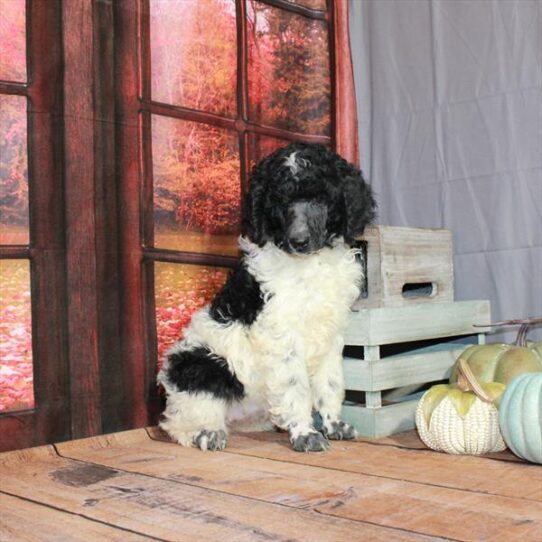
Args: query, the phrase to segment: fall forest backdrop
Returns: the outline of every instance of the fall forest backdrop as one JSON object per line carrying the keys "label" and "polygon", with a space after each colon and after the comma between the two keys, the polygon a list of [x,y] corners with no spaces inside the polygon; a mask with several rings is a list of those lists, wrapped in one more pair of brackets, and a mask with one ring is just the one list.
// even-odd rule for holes
{"label": "fall forest backdrop", "polygon": [[[154,246],[182,251],[236,256],[239,231],[241,190],[238,134],[215,126],[153,114],[148,127],[151,131],[154,232]],[[330,78],[328,28],[324,21],[306,17],[252,0],[246,0],[249,122],[304,134],[330,136]],[[153,101],[211,113],[221,117],[237,119],[238,81],[238,58],[236,8],[234,0],[150,0],[150,39],[151,77],[149,82]],[[0,279],[2,283],[1,314],[0,410],[32,408],[32,359],[29,264],[23,260],[0,260]],[[0,244],[28,244],[28,206],[26,97],[0,94]],[[155,262],[154,266],[156,314],[159,359],[172,342],[179,338],[192,313],[208,301],[225,280],[228,269],[213,267]],[[26,77],[25,21],[24,0],[0,0],[2,15],[0,19],[0,80],[25,82]],[[288,140],[254,133],[249,136],[251,165]],[[299,4],[325,10],[325,0],[297,0]]]}

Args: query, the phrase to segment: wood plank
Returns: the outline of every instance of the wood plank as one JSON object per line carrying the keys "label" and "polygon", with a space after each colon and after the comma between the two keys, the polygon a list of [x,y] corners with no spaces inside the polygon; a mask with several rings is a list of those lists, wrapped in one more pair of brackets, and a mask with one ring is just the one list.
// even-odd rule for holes
{"label": "wood plank", "polygon": [[140,427],[148,424],[147,397],[147,372],[149,359],[156,359],[147,349],[148,343],[145,324],[145,290],[143,282],[141,236],[142,212],[140,198],[132,196],[141,191],[140,121],[138,91],[141,72],[139,60],[140,17],[146,16],[139,9],[143,3],[132,0],[119,0],[113,3],[115,85],[118,93],[115,110],[117,130],[116,148],[117,194],[119,205],[118,216],[119,250],[120,302],[120,334],[125,403],[131,407],[127,413],[129,427]]}
{"label": "wood plank", "polygon": [[[192,486],[177,480],[165,480],[141,474],[134,474],[87,462],[61,458],[51,446],[7,453],[0,456],[0,475],[2,479],[2,491],[25,498],[31,495],[33,501],[54,507],[149,536],[172,541],[217,540],[233,540],[240,542],[303,540],[348,540],[355,536],[361,536],[373,541],[411,541],[428,539],[408,532],[323,515],[318,513],[231,495],[223,491],[212,491]],[[226,462],[229,455],[222,454]]]}
{"label": "wood plank", "polygon": [[[380,477],[334,470],[226,453],[207,453],[164,442],[152,442],[141,430],[108,436],[69,442],[57,445],[62,456],[95,463],[112,469],[142,473],[167,480],[177,480],[196,486],[297,508],[314,510],[326,515],[361,521],[427,535],[462,540],[536,540],[542,526],[538,503],[526,500],[432,486],[398,480],[384,480]],[[448,521],[450,517],[461,517],[462,521],[458,523]],[[308,456],[291,451],[290,455]]]}
{"label": "wood plank", "polygon": [[403,354],[390,356],[377,360],[364,360],[347,357],[344,358],[343,365],[346,389],[351,390],[376,391],[435,381],[449,378],[452,368],[458,357],[469,345],[453,343],[442,343]]}
{"label": "wood plank", "polygon": [[[390,446],[384,453],[382,446],[374,445],[367,441],[349,441],[333,442],[330,451],[324,454],[300,454],[292,451],[286,434],[274,432],[235,434],[231,436],[226,451],[243,455],[316,466],[354,473],[365,474],[438,486],[542,502],[542,469],[536,465],[492,460],[484,457],[446,454],[429,450],[412,450]],[[164,439],[156,429],[150,428],[152,438]]]}
{"label": "wood plank", "polygon": [[408,400],[376,408],[370,408],[361,405],[344,403],[342,407],[342,418],[353,425],[360,435],[375,438],[385,437],[400,432],[406,431],[415,428],[415,412],[419,401],[419,397],[416,399]]}
{"label": "wood plank", "polygon": [[57,509],[0,493],[0,540],[12,542],[59,542],[63,541],[78,542],[86,542],[90,540],[120,542],[143,542],[156,539],[144,536],[87,519],[82,516],[70,514]]}
{"label": "wood plank", "polygon": [[[369,442],[374,445],[387,446],[393,446],[415,450],[428,450],[427,446],[422,442],[416,430],[409,430],[386,437],[377,439],[366,437],[360,437],[356,440]],[[505,451],[486,454],[480,456],[502,461],[509,461],[519,463],[525,463],[525,461],[515,455],[508,449],[504,450]]]}
{"label": "wood plank", "polygon": [[349,323],[345,335],[345,344],[355,346],[376,346],[437,338],[476,334],[490,330],[487,328],[476,328],[472,325],[488,325],[490,321],[490,309],[489,302],[484,300],[464,301],[451,303],[415,304],[403,307],[391,307],[367,309],[351,312]]}
{"label": "wood plank", "polygon": [[71,411],[71,438],[99,434],[102,430],[100,407],[101,398],[99,356],[97,331],[99,327],[97,269],[96,241],[97,225],[95,202],[94,128],[93,65],[94,52],[93,33],[93,5],[85,0],[74,0],[62,3],[64,70],[64,176],[66,180],[64,193],[67,261],[67,291],[74,293],[68,297],[68,346],[70,373]]}

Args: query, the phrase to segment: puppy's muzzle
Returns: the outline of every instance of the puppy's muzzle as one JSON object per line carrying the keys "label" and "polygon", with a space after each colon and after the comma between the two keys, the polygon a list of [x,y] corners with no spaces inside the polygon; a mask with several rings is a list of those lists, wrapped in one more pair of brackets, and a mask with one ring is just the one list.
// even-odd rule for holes
{"label": "puppy's muzzle", "polygon": [[292,250],[296,252],[302,253],[306,253],[310,251],[310,236],[304,237],[295,237],[288,239],[288,243]]}

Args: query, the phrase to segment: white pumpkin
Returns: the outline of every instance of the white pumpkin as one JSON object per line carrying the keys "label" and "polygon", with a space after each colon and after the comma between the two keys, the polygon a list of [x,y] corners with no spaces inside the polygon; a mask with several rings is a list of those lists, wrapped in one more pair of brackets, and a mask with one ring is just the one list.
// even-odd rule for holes
{"label": "white pumpkin", "polygon": [[468,454],[475,455],[501,451],[506,448],[499,429],[499,414],[497,408],[493,403],[498,400],[505,388],[504,384],[494,382],[479,384],[473,380],[473,375],[466,363],[461,363],[461,377],[455,385],[437,385],[428,390],[420,400],[416,412],[416,424],[421,439],[429,448],[453,454]]}

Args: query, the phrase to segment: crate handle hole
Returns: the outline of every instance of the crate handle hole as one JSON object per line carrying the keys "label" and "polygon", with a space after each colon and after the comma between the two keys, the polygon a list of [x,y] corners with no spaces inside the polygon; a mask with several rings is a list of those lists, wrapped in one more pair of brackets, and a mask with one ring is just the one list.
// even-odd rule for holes
{"label": "crate handle hole", "polygon": [[419,282],[417,283],[404,283],[402,290],[402,296],[406,298],[434,297],[437,291],[436,284],[432,282]]}

